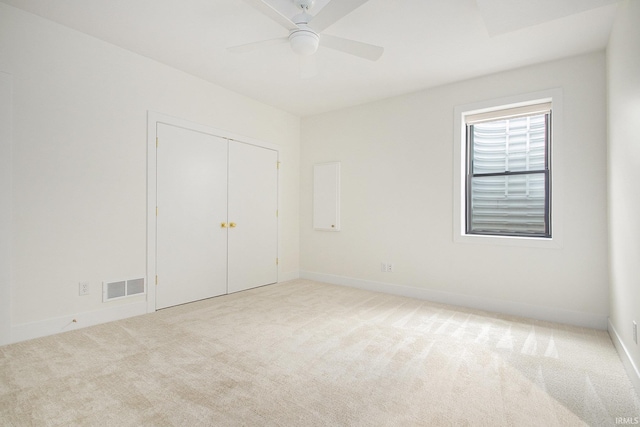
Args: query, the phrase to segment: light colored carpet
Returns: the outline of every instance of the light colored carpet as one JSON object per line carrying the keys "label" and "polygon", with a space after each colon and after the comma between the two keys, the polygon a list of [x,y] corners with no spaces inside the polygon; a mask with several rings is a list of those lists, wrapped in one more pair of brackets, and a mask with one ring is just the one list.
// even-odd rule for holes
{"label": "light colored carpet", "polygon": [[297,280],[167,309],[151,314],[16,344],[0,347],[0,425],[103,426],[198,426],[202,425],[291,426],[336,425],[379,426],[528,426],[616,425],[616,417],[639,417],[640,403],[606,332],[473,311],[416,300],[302,280]]}

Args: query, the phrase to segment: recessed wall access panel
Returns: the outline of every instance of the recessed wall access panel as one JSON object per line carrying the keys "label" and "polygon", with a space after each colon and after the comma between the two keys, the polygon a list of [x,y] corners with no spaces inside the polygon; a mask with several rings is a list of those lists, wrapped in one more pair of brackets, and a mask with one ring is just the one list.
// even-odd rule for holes
{"label": "recessed wall access panel", "polygon": [[314,165],[313,190],[313,226],[315,230],[326,231],[340,231],[340,162],[331,162],[329,163],[322,163]]}

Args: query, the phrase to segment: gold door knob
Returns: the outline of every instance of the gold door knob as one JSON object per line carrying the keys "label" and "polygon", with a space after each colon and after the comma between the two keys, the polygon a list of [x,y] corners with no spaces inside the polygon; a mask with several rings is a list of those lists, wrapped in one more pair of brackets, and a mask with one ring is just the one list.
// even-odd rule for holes
{"label": "gold door knob", "polygon": [[230,228],[234,228],[238,225],[236,223],[232,222],[230,222],[229,225]]}
{"label": "gold door knob", "polygon": [[222,222],[220,225],[221,228],[227,228],[227,224],[226,222]]}

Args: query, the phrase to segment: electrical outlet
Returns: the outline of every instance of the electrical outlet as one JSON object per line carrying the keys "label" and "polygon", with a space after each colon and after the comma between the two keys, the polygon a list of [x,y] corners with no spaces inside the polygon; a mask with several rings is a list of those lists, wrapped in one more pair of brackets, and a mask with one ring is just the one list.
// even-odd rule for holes
{"label": "electrical outlet", "polygon": [[80,282],[79,285],[79,296],[83,296],[91,294],[90,293],[90,287],[89,282]]}
{"label": "electrical outlet", "polygon": [[388,263],[387,266],[387,270],[385,271],[389,272],[393,272],[393,265],[392,263]]}
{"label": "electrical outlet", "polygon": [[636,321],[633,321],[633,339],[636,344],[638,344],[638,329]]}

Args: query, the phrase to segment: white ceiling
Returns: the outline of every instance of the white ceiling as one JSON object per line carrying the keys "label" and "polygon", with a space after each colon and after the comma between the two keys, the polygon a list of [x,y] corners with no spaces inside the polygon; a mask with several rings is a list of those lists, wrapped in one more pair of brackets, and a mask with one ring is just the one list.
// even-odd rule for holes
{"label": "white ceiling", "polygon": [[[5,3],[41,16],[176,68],[255,99],[301,116],[319,113],[513,68],[603,49],[606,45],[614,18],[617,0],[371,0],[325,30],[327,34],[348,38],[385,47],[385,52],[376,63],[321,47],[315,55],[317,75],[309,79],[301,79],[299,59],[286,44],[271,46],[257,51],[233,54],[226,51],[227,47],[288,35],[286,30],[241,0],[0,0]],[[287,17],[298,13],[291,0],[267,0]],[[317,13],[328,0],[317,0],[311,14]]]}

